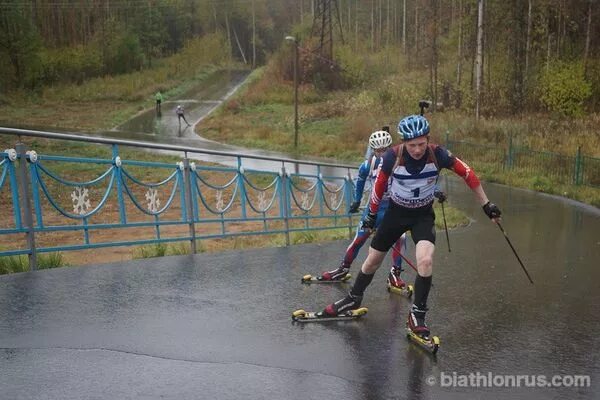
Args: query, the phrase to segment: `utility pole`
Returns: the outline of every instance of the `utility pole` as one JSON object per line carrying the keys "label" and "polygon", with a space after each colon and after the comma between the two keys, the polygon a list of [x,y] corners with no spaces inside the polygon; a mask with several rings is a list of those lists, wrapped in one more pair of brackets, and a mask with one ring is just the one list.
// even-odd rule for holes
{"label": "utility pole", "polygon": [[298,83],[298,68],[299,56],[298,41],[295,37],[287,35],[285,39],[293,43],[294,48],[293,67],[294,91],[294,148],[297,148],[298,144]]}
{"label": "utility pole", "polygon": [[316,4],[311,32],[311,36],[319,38],[319,42],[315,51],[322,57],[329,60],[333,59],[333,38],[334,24],[336,24],[339,29],[339,33],[341,42],[344,42],[342,29],[340,19],[338,4],[337,0],[315,0]]}

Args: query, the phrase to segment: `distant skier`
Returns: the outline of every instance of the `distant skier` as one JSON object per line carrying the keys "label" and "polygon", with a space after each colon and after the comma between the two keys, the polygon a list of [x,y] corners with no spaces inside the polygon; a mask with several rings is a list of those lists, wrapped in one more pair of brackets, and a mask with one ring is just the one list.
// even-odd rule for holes
{"label": "distant skier", "polygon": [[176,113],[178,117],[179,124],[181,125],[181,120],[182,118],[187,125],[187,126],[191,126],[186,119],[184,114],[184,110],[183,106],[179,105],[178,105],[176,109]]}
{"label": "distant skier", "polygon": [[157,114],[160,114],[161,112],[161,102],[162,104],[163,97],[160,91],[158,91],[155,96],[156,104],[156,110]]}

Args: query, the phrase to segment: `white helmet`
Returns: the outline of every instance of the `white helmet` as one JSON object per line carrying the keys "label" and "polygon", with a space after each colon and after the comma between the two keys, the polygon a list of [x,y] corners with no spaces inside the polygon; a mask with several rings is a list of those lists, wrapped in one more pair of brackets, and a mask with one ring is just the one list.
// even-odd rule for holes
{"label": "white helmet", "polygon": [[369,144],[372,149],[375,150],[389,147],[392,143],[392,138],[389,132],[385,131],[376,131],[371,134],[369,140]]}

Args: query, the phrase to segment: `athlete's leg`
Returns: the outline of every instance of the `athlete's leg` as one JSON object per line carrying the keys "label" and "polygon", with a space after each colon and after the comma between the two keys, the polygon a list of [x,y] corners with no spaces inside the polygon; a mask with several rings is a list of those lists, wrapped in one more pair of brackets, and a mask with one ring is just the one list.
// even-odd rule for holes
{"label": "athlete's leg", "polygon": [[362,228],[362,219],[359,223],[355,236],[353,240],[347,248],[342,262],[345,265],[349,268],[357,256],[360,250],[366,241],[370,236],[372,232],[369,228],[366,230]]}
{"label": "athlete's leg", "polygon": [[435,249],[435,228],[434,226],[435,216],[433,212],[429,215],[420,217],[411,229],[411,233],[416,246],[416,258],[418,274],[415,280],[414,291],[414,301],[408,319],[408,326],[415,333],[424,337],[428,337],[430,332],[425,322],[425,317],[427,310],[427,301],[432,282],[433,257]]}
{"label": "athlete's leg", "polygon": [[353,261],[354,261],[363,245],[370,236],[373,231],[362,228],[362,218],[358,225],[355,237],[347,248],[340,265],[334,270],[323,272],[320,279],[325,280],[340,280],[347,274]]}
{"label": "athlete's leg", "polygon": [[406,249],[406,234],[403,234],[396,242],[392,248],[392,266],[388,275],[387,279],[389,286],[401,289],[406,287],[406,282],[401,278],[402,266],[402,254]]}

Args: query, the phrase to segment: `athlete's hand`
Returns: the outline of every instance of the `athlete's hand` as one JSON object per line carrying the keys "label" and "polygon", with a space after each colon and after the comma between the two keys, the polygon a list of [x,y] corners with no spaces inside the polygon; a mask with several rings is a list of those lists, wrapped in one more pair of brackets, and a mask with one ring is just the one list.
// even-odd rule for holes
{"label": "athlete's hand", "polygon": [[494,204],[489,201],[483,206],[483,209],[486,215],[491,219],[495,220],[500,218],[501,216],[501,212],[497,205]]}
{"label": "athlete's hand", "polygon": [[351,213],[357,213],[359,210],[360,202],[358,201],[356,201],[352,203],[351,204],[348,212]]}
{"label": "athlete's hand", "polygon": [[371,230],[374,229],[376,220],[377,219],[377,215],[369,211],[362,221],[362,228]]}
{"label": "athlete's hand", "polygon": [[442,191],[438,189],[437,188],[434,192],[434,197],[438,199],[439,203],[443,203],[444,202],[447,200],[447,195]]}

